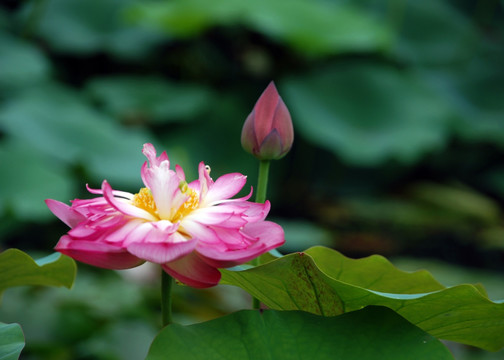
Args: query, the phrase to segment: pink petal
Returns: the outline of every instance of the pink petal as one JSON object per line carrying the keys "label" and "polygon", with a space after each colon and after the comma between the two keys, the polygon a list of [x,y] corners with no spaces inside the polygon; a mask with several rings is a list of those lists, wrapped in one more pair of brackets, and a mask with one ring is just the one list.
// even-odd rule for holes
{"label": "pink petal", "polygon": [[[272,129],[270,133],[266,136],[264,138],[259,146],[259,152],[263,158],[274,159],[279,158],[283,153],[283,146],[282,139],[277,129]],[[290,146],[289,149],[290,151]]]}
{"label": "pink petal", "polygon": [[203,260],[212,266],[220,268],[232,267],[249,261],[266,252],[281,245],[285,242],[284,237],[284,233],[282,227],[277,224],[272,222],[265,221],[257,223],[248,223],[243,229],[244,234],[257,240],[247,248],[236,250],[231,250],[223,252],[205,244],[199,243],[196,250],[200,255]]}
{"label": "pink petal", "polygon": [[257,141],[257,136],[255,132],[255,124],[254,126],[255,118],[255,110],[253,109],[246,119],[242,129],[241,138],[241,143],[244,149],[249,152],[253,154],[258,151],[259,145]]}
{"label": "pink petal", "polygon": [[280,96],[273,82],[270,82],[259,98],[254,107],[255,115],[254,128],[256,136],[258,142],[262,142],[265,137],[269,134],[273,127],[273,121],[277,106],[280,100]]}
{"label": "pink petal", "polygon": [[104,236],[108,233],[101,229],[97,229],[91,221],[87,221],[84,223],[82,223],[75,227],[70,230],[68,234],[72,239],[77,240],[95,241],[102,240]]}
{"label": "pink petal", "polygon": [[253,192],[253,189],[252,186],[250,192],[246,196],[239,198],[230,199],[217,201],[212,204],[208,204],[208,206],[212,206],[216,204],[230,203],[245,202],[252,196]]}
{"label": "pink petal", "polygon": [[181,181],[185,181],[185,174],[182,168],[182,167],[177,164],[175,167],[175,171],[177,175]]}
{"label": "pink petal", "polygon": [[120,270],[118,269],[126,269],[135,267],[144,262],[144,261],[129,253],[121,247],[99,242],[82,240],[73,240],[69,235],[63,235],[54,249],[76,260],[87,264],[103,268]]}
{"label": "pink petal", "polygon": [[156,157],[156,152],[155,148],[152,144],[148,143],[147,143],[143,145],[142,153],[146,156],[151,165],[151,167],[155,167],[160,166],[160,164],[164,161],[168,161],[168,157],[165,151],[158,157]]}
{"label": "pink petal", "polygon": [[144,183],[151,191],[160,217],[166,219],[170,218],[172,210],[177,204],[173,204],[173,199],[177,192],[181,192],[178,188],[181,180],[175,171],[170,170],[170,163],[166,152],[163,152],[160,157],[156,157],[156,151],[153,145],[149,143],[143,145],[144,146],[142,151],[149,161],[144,163],[141,169],[141,176]]}
{"label": "pink petal", "polygon": [[182,194],[179,188],[181,180],[175,171],[169,169],[169,163],[167,159],[156,166],[146,167],[146,163],[142,168],[142,178],[146,186],[151,190],[157,209],[160,218],[165,219],[170,219],[174,214],[174,213],[187,198],[188,197]]}
{"label": "pink petal", "polygon": [[135,206],[124,201],[119,200],[113,196],[112,189],[106,180],[102,184],[103,196],[112,207],[123,214],[138,218],[141,218],[149,221],[153,221],[158,220],[148,212]]}
{"label": "pink petal", "polygon": [[177,232],[168,235],[160,234],[156,231],[151,231],[148,236],[145,237],[142,242],[132,242],[127,245],[127,250],[134,255],[145,260],[160,264],[176,260],[192,252],[196,245],[196,240],[192,239],[187,239]]}
{"label": "pink petal", "polygon": [[78,199],[72,200],[72,208],[78,211],[84,215],[91,213],[104,212],[112,210],[115,211],[115,209],[111,208],[107,201],[104,197],[97,197],[99,198],[85,199]]}
{"label": "pink petal", "polygon": [[45,202],[48,207],[51,211],[56,216],[67,225],[71,228],[75,227],[80,223],[86,220],[86,217],[77,211],[73,209],[69,206],[61,202],[54,200],[50,199],[46,199]]}
{"label": "pink petal", "polygon": [[189,234],[194,239],[198,242],[203,242],[207,244],[212,244],[212,246],[220,246],[224,250],[228,248],[224,245],[221,245],[221,239],[217,235],[215,231],[210,227],[199,223],[194,221],[188,221],[184,220],[184,221],[181,225],[181,229]]}
{"label": "pink petal", "polygon": [[[249,222],[255,222],[264,220],[268,214],[271,207],[270,201],[266,200],[264,204],[258,203],[247,202],[247,209],[243,214]],[[239,206],[241,204],[237,203],[233,205],[235,205]]]}
{"label": "pink petal", "polygon": [[199,192],[200,199],[205,199],[207,193],[209,189],[213,184],[213,181],[209,174],[209,172],[206,167],[206,165],[202,162],[200,162],[198,169],[199,179],[199,183],[200,187]]}
{"label": "pink petal", "polygon": [[150,183],[149,185],[150,177],[150,169],[148,165],[148,163],[147,161],[142,165],[141,170],[141,176],[142,180],[146,187],[150,188]]}
{"label": "pink petal", "polygon": [[[124,217],[119,212],[120,216],[95,216],[91,217],[70,230],[68,234],[73,240],[97,241],[101,242],[106,240],[107,237],[128,223],[128,218]],[[118,246],[121,244],[114,244],[114,246]]]}
{"label": "pink petal", "polygon": [[153,230],[149,223],[139,219],[135,219],[126,222],[120,227],[116,230],[108,234],[104,237],[104,241],[109,242],[114,242],[119,243],[123,246],[127,241],[127,239],[132,237],[134,233],[136,237],[137,236],[141,236],[137,233],[143,230],[146,232]]}
{"label": "pink petal", "polygon": [[[167,220],[161,220],[159,221],[150,223],[151,226],[161,233],[167,234],[171,234],[175,233],[178,229],[179,227],[179,223],[173,223]],[[156,240],[152,240],[150,241],[154,241]]]}
{"label": "pink petal", "polygon": [[194,252],[175,261],[162,265],[162,268],[169,274],[176,279],[185,284],[197,288],[205,288],[217,285],[220,280],[221,276],[220,272],[215,268],[202,261]]}
{"label": "pink petal", "polygon": [[[215,235],[219,240],[220,245],[224,251],[242,249],[250,246],[256,239],[245,234],[238,228],[227,228],[214,226],[216,227],[211,227],[215,233]],[[214,245],[213,248],[217,249]]]}
{"label": "pink petal", "polygon": [[[120,197],[125,198],[129,200],[132,200],[134,196],[135,195],[128,192],[120,191],[116,190],[112,190],[112,194],[117,197]],[[103,190],[99,189],[93,189],[88,186],[88,184],[86,184],[86,188],[90,193],[95,194],[103,195]]]}
{"label": "pink petal", "polygon": [[205,196],[202,200],[201,206],[205,206],[205,204],[210,204],[221,200],[225,200],[230,198],[237,194],[241,190],[245,184],[247,179],[244,175],[237,173],[231,173],[222,176],[217,179],[208,190],[207,194]]}
{"label": "pink petal", "polygon": [[222,205],[197,209],[192,212],[183,219],[183,223],[186,220],[195,221],[205,225],[218,225],[228,227],[240,227],[246,224],[248,222],[240,215],[247,210],[245,208],[233,207],[229,205]]}
{"label": "pink petal", "polygon": [[249,246],[251,242],[255,242],[256,239],[245,234],[238,228],[228,228],[216,226],[208,226],[200,224],[199,222],[183,222],[183,228],[185,232],[189,233],[191,237],[198,241],[198,243],[203,243],[202,246],[210,246],[215,250],[221,252],[236,249],[240,249]]}
{"label": "pink petal", "polygon": [[289,151],[292,145],[294,138],[294,133],[293,126],[290,113],[288,109],[283,101],[280,96],[279,102],[275,111],[273,123],[273,127],[278,131],[283,147],[283,152],[285,153]]}

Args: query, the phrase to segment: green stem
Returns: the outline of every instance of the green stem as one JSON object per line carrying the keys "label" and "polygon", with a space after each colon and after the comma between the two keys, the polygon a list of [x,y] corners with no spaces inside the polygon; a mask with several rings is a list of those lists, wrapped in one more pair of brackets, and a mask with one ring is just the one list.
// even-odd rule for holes
{"label": "green stem", "polygon": [[172,323],[172,296],[171,296],[173,281],[172,277],[163,270],[162,269],[161,286],[161,299],[162,321],[163,328],[167,325]]}
{"label": "green stem", "polygon": [[[256,192],[256,196],[255,201],[258,203],[263,203],[266,201],[266,197],[268,181],[270,162],[269,160],[260,160],[259,166],[258,181]],[[257,298],[253,298],[252,303],[252,309],[260,309],[260,302]],[[252,260],[252,265],[256,266],[260,264],[260,256]]]}
{"label": "green stem", "polygon": [[266,196],[268,181],[270,162],[269,160],[260,160],[258,178],[258,183],[256,191],[256,197],[255,201],[258,203],[264,203],[266,200]]}

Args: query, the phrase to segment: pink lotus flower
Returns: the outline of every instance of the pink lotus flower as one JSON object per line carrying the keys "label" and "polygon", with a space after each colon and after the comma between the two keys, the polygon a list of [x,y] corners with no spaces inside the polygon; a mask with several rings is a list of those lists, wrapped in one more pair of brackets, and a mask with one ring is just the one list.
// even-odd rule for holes
{"label": "pink lotus flower", "polygon": [[261,95],[255,105],[252,111],[248,116],[242,128],[241,141],[242,145],[245,150],[261,160],[265,160],[280,159],[288,153],[292,146],[294,138],[293,126],[290,114],[285,104],[279,94],[273,82],[270,83]]}
{"label": "pink lotus flower", "polygon": [[152,144],[144,144],[143,153],[148,159],[141,168],[141,176],[145,186],[136,194],[113,190],[107,181],[103,181],[101,190],[88,189],[91,193],[103,195],[89,200],[75,199],[70,206],[49,198],[46,203],[50,210],[71,228],[66,235],[62,236],[56,246],[56,250],[77,260],[95,266],[112,269],[132,268],[146,261],[160,264],[166,272],[181,282],[194,287],[209,287],[217,284],[222,276],[217,268],[225,268],[244,263],[284,243],[284,232],[278,224],[264,220],[270,209],[270,202],[262,204],[247,201],[251,195],[236,199],[230,199],[242,189],[246,181],[246,176],[236,173],[226,174],[213,181],[209,174],[210,170],[202,161],[199,165],[199,179],[187,184],[182,168],[178,165],[172,171],[165,151],[158,158]]}

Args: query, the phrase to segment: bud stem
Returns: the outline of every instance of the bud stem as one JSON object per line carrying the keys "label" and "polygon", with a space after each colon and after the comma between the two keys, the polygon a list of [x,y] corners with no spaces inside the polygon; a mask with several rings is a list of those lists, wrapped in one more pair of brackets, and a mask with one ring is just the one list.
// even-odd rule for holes
{"label": "bud stem", "polygon": [[270,160],[260,160],[259,166],[258,181],[256,193],[256,197],[255,201],[258,203],[263,203],[266,201],[266,197],[268,181],[270,162]]}
{"label": "bud stem", "polygon": [[[266,197],[268,181],[270,162],[270,160],[260,160],[259,167],[258,180],[256,192],[256,196],[255,201],[258,203],[263,203],[266,201]],[[260,309],[260,302],[257,298],[253,298],[252,303],[252,309]],[[260,256],[252,260],[252,265],[256,266],[260,264]]]}
{"label": "bud stem", "polygon": [[163,270],[162,269],[161,286],[161,300],[162,322],[163,327],[172,323],[172,289],[173,281],[172,277]]}

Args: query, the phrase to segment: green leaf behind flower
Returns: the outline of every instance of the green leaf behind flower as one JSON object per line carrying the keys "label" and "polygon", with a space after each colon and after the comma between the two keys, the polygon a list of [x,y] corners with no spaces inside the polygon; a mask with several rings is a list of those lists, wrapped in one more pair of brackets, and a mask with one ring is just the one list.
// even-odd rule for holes
{"label": "green leaf behind flower", "polygon": [[438,282],[426,271],[410,273],[400,271],[384,258],[377,255],[357,260],[350,259],[331,249],[322,247],[313,247],[304,252],[291,254],[249,270],[237,271],[222,270],[222,283],[241,287],[272,309],[285,310],[302,310],[321,315],[330,316],[357,310],[370,305],[385,306],[395,311],[412,323],[436,337],[479,347],[488,350],[498,350],[504,346],[504,303],[489,300],[483,287],[479,285],[462,285],[446,288]]}
{"label": "green leaf behind flower", "polygon": [[[163,42],[166,37],[151,27],[137,26],[128,23],[124,19],[122,13],[127,6],[137,1],[133,0],[96,0],[76,1],[54,0],[47,3],[39,23],[35,30],[38,36],[42,37],[54,51],[62,53],[71,53],[80,55],[97,53],[101,51],[122,59],[136,60],[146,56],[158,45]],[[37,4],[27,2],[21,13],[26,14],[30,13]]]}
{"label": "green leaf behind flower", "polygon": [[158,26],[167,32],[170,36],[182,38],[196,36],[213,27],[221,26],[242,25],[267,36],[278,42],[282,42],[299,51],[313,56],[350,51],[367,51],[376,49],[383,50],[389,46],[392,36],[390,29],[368,13],[348,4],[336,4],[328,2],[314,2],[306,0],[273,1],[261,0],[253,2],[230,0],[221,0],[209,2],[204,0],[177,0],[169,2],[146,2],[131,7],[127,14],[130,19],[140,23]]}
{"label": "green leaf behind flower", "polygon": [[[6,215],[11,214],[20,219],[33,219],[37,220],[54,218],[43,201],[48,198],[67,199],[73,197],[73,185],[68,172],[60,163],[53,161],[25,143],[11,140],[0,143],[0,172],[2,176],[0,190],[0,215]],[[4,225],[9,226],[8,222],[4,221]]]}
{"label": "green leaf behind flower", "polygon": [[156,338],[151,346],[147,360],[175,359],[208,360],[242,359],[246,360],[283,359],[360,359],[364,360],[423,359],[453,359],[450,353],[439,341],[410,323],[389,309],[382,307],[369,307],[362,310],[335,317],[323,317],[299,311],[280,312],[272,310],[260,311],[243,310],[211,321],[188,326],[173,324],[164,328]]}
{"label": "green leaf behind flower", "polygon": [[72,166],[80,165],[85,166],[91,176],[99,183],[105,178],[112,184],[129,185],[137,186],[140,179],[138,170],[145,159],[141,152],[143,143],[151,141],[151,136],[141,128],[130,129],[120,126],[110,117],[96,110],[82,99],[78,92],[66,87],[50,83],[26,91],[5,104],[0,111],[0,125],[5,133],[14,139],[28,143],[42,154]]}
{"label": "green leaf behind flower", "polygon": [[153,77],[115,76],[92,79],[86,86],[91,97],[101,103],[109,114],[125,122],[138,123],[142,121],[147,123],[180,122],[191,120],[201,114],[203,110],[210,106],[212,97],[210,91],[201,86],[188,83],[180,84]]}
{"label": "green leaf behind flower", "polygon": [[363,61],[354,61],[315,70],[308,74],[293,77],[280,83],[280,89],[293,115],[294,124],[300,134],[313,143],[335,153],[348,163],[358,165],[376,165],[392,158],[404,164],[416,162],[424,153],[443,147],[447,139],[449,121],[453,116],[452,109],[444,102],[425,84],[423,79],[410,70],[401,70],[389,65],[381,65]]}
{"label": "green leaf behind flower", "polygon": [[0,360],[17,360],[25,344],[24,340],[24,336],[21,327],[17,324],[6,324],[0,322]]}
{"label": "green leaf behind flower", "polygon": [[36,261],[32,259],[29,255],[17,249],[8,249],[0,254],[0,295],[9,287],[29,285],[60,286],[71,287],[75,279],[77,269],[74,260],[59,253],[54,253]]}

